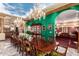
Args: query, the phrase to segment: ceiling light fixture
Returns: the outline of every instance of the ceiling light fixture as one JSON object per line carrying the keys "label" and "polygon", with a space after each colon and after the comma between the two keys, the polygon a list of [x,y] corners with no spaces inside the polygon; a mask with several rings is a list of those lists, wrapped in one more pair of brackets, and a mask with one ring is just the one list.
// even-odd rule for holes
{"label": "ceiling light fixture", "polygon": [[42,16],[44,20],[46,15],[46,14],[44,10],[41,8],[39,4],[34,4],[36,5],[32,8],[34,9],[30,9],[29,16],[27,16],[31,19],[32,18],[35,20],[40,19]]}

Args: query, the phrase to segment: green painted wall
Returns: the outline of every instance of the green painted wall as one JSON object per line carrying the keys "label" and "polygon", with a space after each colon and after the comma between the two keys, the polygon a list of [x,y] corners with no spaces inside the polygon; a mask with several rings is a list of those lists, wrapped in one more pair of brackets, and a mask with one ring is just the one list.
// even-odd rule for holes
{"label": "green painted wall", "polygon": [[[44,37],[47,42],[49,39],[50,38],[54,39],[54,38],[56,34],[55,35],[56,31],[55,33],[56,28],[56,24],[55,20],[56,22],[56,17],[62,12],[68,10],[73,10],[71,9],[75,10],[79,10],[79,5],[77,5],[63,10],[61,10],[57,12],[47,15],[45,19],[41,18],[40,20],[33,20],[29,22],[25,23],[29,26],[30,25],[31,26],[34,22],[34,24],[37,23],[43,24],[41,25],[46,27],[46,30],[41,30],[41,34],[43,38]],[[51,23],[52,25],[52,30],[49,30],[48,27]],[[50,32],[51,32],[51,33],[50,34]]]}
{"label": "green painted wall", "polygon": [[[57,15],[57,14],[55,13],[47,15],[45,19],[41,18],[40,20],[33,20],[29,22],[25,23],[31,26],[33,24],[39,23],[43,26],[45,26],[46,30],[41,30],[41,34],[44,39],[45,37],[46,42],[47,41],[51,38],[54,38],[55,30],[55,19]],[[50,29],[47,27],[51,24],[52,25],[52,29]],[[50,32],[51,32],[51,33],[50,34]]]}

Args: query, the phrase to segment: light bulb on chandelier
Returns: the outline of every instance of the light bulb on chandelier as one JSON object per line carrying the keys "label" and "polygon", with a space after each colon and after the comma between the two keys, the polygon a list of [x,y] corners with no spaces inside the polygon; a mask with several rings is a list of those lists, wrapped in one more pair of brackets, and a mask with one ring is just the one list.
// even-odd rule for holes
{"label": "light bulb on chandelier", "polygon": [[29,14],[29,18],[33,18],[34,20],[38,20],[36,19],[41,20],[39,19],[43,17],[44,20],[46,16],[46,14],[42,8],[41,9],[37,3],[36,6],[32,7],[34,8],[30,10]]}

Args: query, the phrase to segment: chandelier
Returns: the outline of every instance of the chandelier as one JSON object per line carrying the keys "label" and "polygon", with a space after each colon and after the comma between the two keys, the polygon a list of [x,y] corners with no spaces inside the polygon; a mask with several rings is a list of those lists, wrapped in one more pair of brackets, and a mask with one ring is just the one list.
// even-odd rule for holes
{"label": "chandelier", "polygon": [[46,15],[45,11],[38,5],[40,4],[36,4],[33,8],[34,9],[30,9],[29,16],[29,18],[35,19],[33,20],[40,19],[42,16],[44,20],[45,19],[45,15]]}

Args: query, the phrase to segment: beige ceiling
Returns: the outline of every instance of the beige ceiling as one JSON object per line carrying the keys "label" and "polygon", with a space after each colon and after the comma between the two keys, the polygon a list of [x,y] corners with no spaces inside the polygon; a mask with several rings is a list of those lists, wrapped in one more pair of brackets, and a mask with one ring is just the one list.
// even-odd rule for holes
{"label": "beige ceiling", "polygon": [[6,14],[2,13],[0,13],[0,18],[3,17],[10,16],[8,17],[16,18],[16,16]]}
{"label": "beige ceiling", "polygon": [[49,6],[43,10],[45,10],[45,12],[48,12],[52,10],[56,9],[65,5],[70,4],[71,3],[56,3],[53,5]]}

